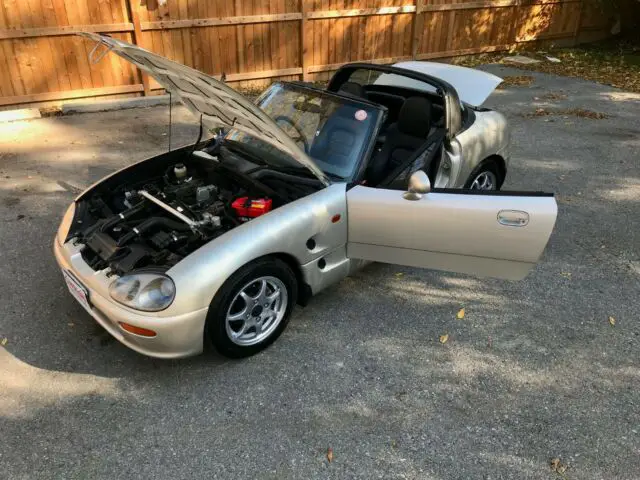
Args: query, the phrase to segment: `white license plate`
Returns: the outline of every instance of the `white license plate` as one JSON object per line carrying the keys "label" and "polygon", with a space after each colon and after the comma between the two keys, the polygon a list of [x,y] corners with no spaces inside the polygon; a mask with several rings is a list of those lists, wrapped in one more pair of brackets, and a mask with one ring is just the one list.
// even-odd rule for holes
{"label": "white license plate", "polygon": [[70,274],[63,270],[62,273],[64,277],[65,281],[70,292],[82,306],[89,310],[91,309],[89,301],[89,297],[87,289],[74,278]]}

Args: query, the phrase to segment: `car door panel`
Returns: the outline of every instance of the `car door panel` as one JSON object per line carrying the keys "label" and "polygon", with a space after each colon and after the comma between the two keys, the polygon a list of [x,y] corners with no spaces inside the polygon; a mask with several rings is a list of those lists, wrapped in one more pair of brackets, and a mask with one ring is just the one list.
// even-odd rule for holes
{"label": "car door panel", "polygon": [[403,192],[357,186],[347,192],[347,209],[349,217],[347,255],[354,258],[508,279],[522,279],[537,262],[547,243],[555,223],[557,212],[557,205],[552,195],[526,194],[511,195],[502,193],[496,194],[443,193],[431,192],[415,201],[404,199]]}

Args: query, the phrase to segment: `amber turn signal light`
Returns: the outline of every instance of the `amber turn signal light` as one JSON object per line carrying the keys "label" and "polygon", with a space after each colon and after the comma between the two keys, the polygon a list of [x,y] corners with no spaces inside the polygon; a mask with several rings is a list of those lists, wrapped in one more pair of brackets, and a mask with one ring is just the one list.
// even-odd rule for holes
{"label": "amber turn signal light", "polygon": [[128,332],[138,335],[146,337],[154,337],[157,335],[155,331],[148,329],[128,324],[123,322],[119,322],[120,327]]}

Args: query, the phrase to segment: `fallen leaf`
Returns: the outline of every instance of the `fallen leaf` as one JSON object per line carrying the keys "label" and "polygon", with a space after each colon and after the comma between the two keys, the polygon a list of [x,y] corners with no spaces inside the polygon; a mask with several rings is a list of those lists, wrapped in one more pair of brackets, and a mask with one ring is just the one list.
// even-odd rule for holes
{"label": "fallen leaf", "polygon": [[333,459],[333,450],[330,446],[327,451],[326,457],[329,463],[331,463]]}
{"label": "fallen leaf", "polygon": [[499,86],[499,88],[503,88],[511,86],[530,86],[534,82],[534,78],[531,76],[524,75],[520,76],[508,76],[504,77],[503,82]]}
{"label": "fallen leaf", "polygon": [[542,97],[546,100],[563,100],[567,98],[567,96],[561,93],[554,92],[550,92],[546,94]]}
{"label": "fallen leaf", "polygon": [[76,325],[72,322],[69,322],[68,325],[69,327],[73,327]]}
{"label": "fallen leaf", "polygon": [[560,275],[566,278],[571,278],[572,276],[573,275],[569,272],[561,272]]}
{"label": "fallen leaf", "polygon": [[397,272],[399,273],[395,273],[395,277],[398,278],[400,278],[404,276],[404,273],[402,272]]}
{"label": "fallen leaf", "polygon": [[616,325],[616,321],[614,317],[610,316],[609,316],[608,320],[611,326],[615,326]]}
{"label": "fallen leaf", "polygon": [[550,464],[551,470],[557,473],[563,474],[567,471],[568,467],[567,465],[563,464],[559,458],[553,458],[550,462]]}
{"label": "fallen leaf", "polygon": [[8,340],[6,337],[3,337],[1,341],[0,339],[0,344],[1,346],[5,346],[7,344]]}
{"label": "fallen leaf", "polygon": [[439,337],[439,340],[441,344],[445,344],[448,340],[449,336],[448,334],[444,334]]}
{"label": "fallen leaf", "polygon": [[464,319],[465,315],[465,308],[463,308],[459,310],[457,314],[457,319]]}

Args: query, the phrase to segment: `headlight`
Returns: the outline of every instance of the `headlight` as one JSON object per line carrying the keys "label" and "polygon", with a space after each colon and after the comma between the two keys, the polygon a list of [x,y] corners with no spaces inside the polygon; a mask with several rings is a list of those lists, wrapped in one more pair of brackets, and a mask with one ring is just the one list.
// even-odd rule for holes
{"label": "headlight", "polygon": [[75,202],[73,202],[68,208],[65,213],[62,220],[57,232],[57,239],[59,244],[63,245],[69,232],[75,213]]}
{"label": "headlight", "polygon": [[118,302],[131,308],[144,311],[158,311],[166,309],[173,301],[175,297],[175,286],[172,280],[168,277],[164,275],[147,273],[126,275],[116,280],[110,285],[109,290],[110,296]]}

